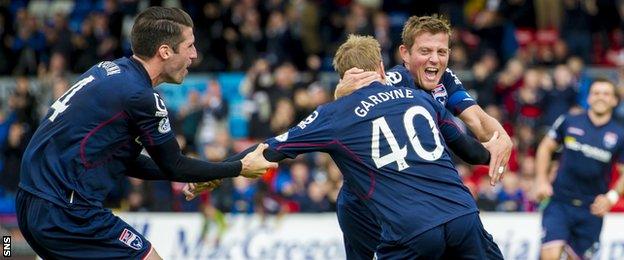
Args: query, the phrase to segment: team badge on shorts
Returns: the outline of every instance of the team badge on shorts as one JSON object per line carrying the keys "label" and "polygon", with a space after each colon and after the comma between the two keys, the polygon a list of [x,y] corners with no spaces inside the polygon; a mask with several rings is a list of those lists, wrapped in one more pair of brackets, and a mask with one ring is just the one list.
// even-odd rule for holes
{"label": "team badge on shorts", "polygon": [[141,250],[143,246],[143,243],[141,237],[135,234],[131,231],[127,229],[124,229],[121,234],[119,238],[119,240],[128,246],[136,250]]}
{"label": "team badge on shorts", "polygon": [[617,144],[618,138],[617,134],[616,134],[612,132],[608,132],[604,134],[603,140],[604,146],[609,149],[614,147]]}

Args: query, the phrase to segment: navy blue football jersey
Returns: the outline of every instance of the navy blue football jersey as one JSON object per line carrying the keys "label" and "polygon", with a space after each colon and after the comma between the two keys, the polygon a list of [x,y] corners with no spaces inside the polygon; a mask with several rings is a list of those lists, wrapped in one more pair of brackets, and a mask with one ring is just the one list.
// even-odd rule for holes
{"label": "navy blue football jersey", "polygon": [[86,71],[70,89],[53,104],[29,143],[22,161],[20,187],[30,193],[64,207],[72,204],[76,205],[101,207],[103,201],[117,180],[123,176],[127,162],[136,158],[142,149],[141,145],[158,145],[174,138],[169,122],[167,109],[162,99],[152,87],[150,77],[142,65],[134,59],[122,58],[117,60],[101,62]]}
{"label": "navy blue football jersey", "polygon": [[576,115],[565,115],[556,120],[548,134],[552,138],[563,146],[556,178],[553,184],[554,195],[566,195],[570,197],[586,198],[590,202],[597,195],[607,192],[613,162],[624,163],[624,128],[613,119],[605,125],[596,126],[591,122],[587,113]]}
{"label": "navy blue football jersey", "polygon": [[[457,76],[447,67],[437,87],[430,92],[432,96],[456,116],[460,114],[469,107],[477,104],[473,98],[469,94]],[[401,65],[397,65],[387,71],[386,76],[388,80],[395,86],[413,88],[417,88],[417,85],[412,76],[405,66]]]}
{"label": "navy blue football jersey", "polygon": [[377,217],[381,226],[381,240],[391,242],[403,242],[435,226],[439,225],[459,216],[477,211],[476,205],[467,188],[463,185],[460,177],[455,169],[438,126],[451,121],[451,114],[445,109],[426,92],[418,89],[389,86],[375,82],[369,86],[360,89],[349,95],[320,107],[304,120],[284,134],[270,139],[266,142],[273,148],[292,158],[301,153],[316,151],[326,152],[330,154],[344,175],[345,183],[351,191],[363,200],[366,205]]}

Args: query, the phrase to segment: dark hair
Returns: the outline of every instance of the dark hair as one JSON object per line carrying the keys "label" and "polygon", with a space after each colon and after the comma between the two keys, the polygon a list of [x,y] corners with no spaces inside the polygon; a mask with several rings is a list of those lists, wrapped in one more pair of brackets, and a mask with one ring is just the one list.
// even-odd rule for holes
{"label": "dark hair", "polygon": [[143,59],[151,58],[156,52],[158,47],[163,44],[170,46],[177,54],[177,47],[183,40],[182,32],[183,26],[194,27],[193,22],[189,15],[184,11],[178,8],[162,7],[149,7],[137,16],[131,32],[131,44],[133,53]]}

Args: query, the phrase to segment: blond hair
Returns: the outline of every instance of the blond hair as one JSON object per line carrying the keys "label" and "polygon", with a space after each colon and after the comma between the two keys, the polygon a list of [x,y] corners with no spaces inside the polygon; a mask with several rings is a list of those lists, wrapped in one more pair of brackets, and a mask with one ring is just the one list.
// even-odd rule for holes
{"label": "blond hair", "polygon": [[338,72],[341,79],[347,70],[354,67],[357,67],[366,71],[376,71],[380,66],[381,60],[381,50],[379,42],[371,36],[363,36],[350,34],[348,38],[338,49],[335,55],[333,62],[334,69]]}
{"label": "blond hair", "polygon": [[451,33],[451,29],[450,22],[446,18],[438,14],[434,14],[430,16],[411,16],[408,20],[404,25],[402,33],[402,44],[406,46],[409,51],[414,43],[414,38],[419,35],[426,32],[433,34],[442,33],[447,33],[450,38]]}

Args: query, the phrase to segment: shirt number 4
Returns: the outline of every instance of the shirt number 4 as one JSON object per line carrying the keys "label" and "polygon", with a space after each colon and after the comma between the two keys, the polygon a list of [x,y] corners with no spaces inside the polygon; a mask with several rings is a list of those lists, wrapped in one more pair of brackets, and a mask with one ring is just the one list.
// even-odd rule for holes
{"label": "shirt number 4", "polygon": [[53,122],[59,114],[66,110],[69,106],[68,102],[76,93],[86,85],[95,79],[91,74],[90,76],[81,80],[76,83],[62,96],[58,100],[53,103],[51,107],[54,111],[48,119]]}

